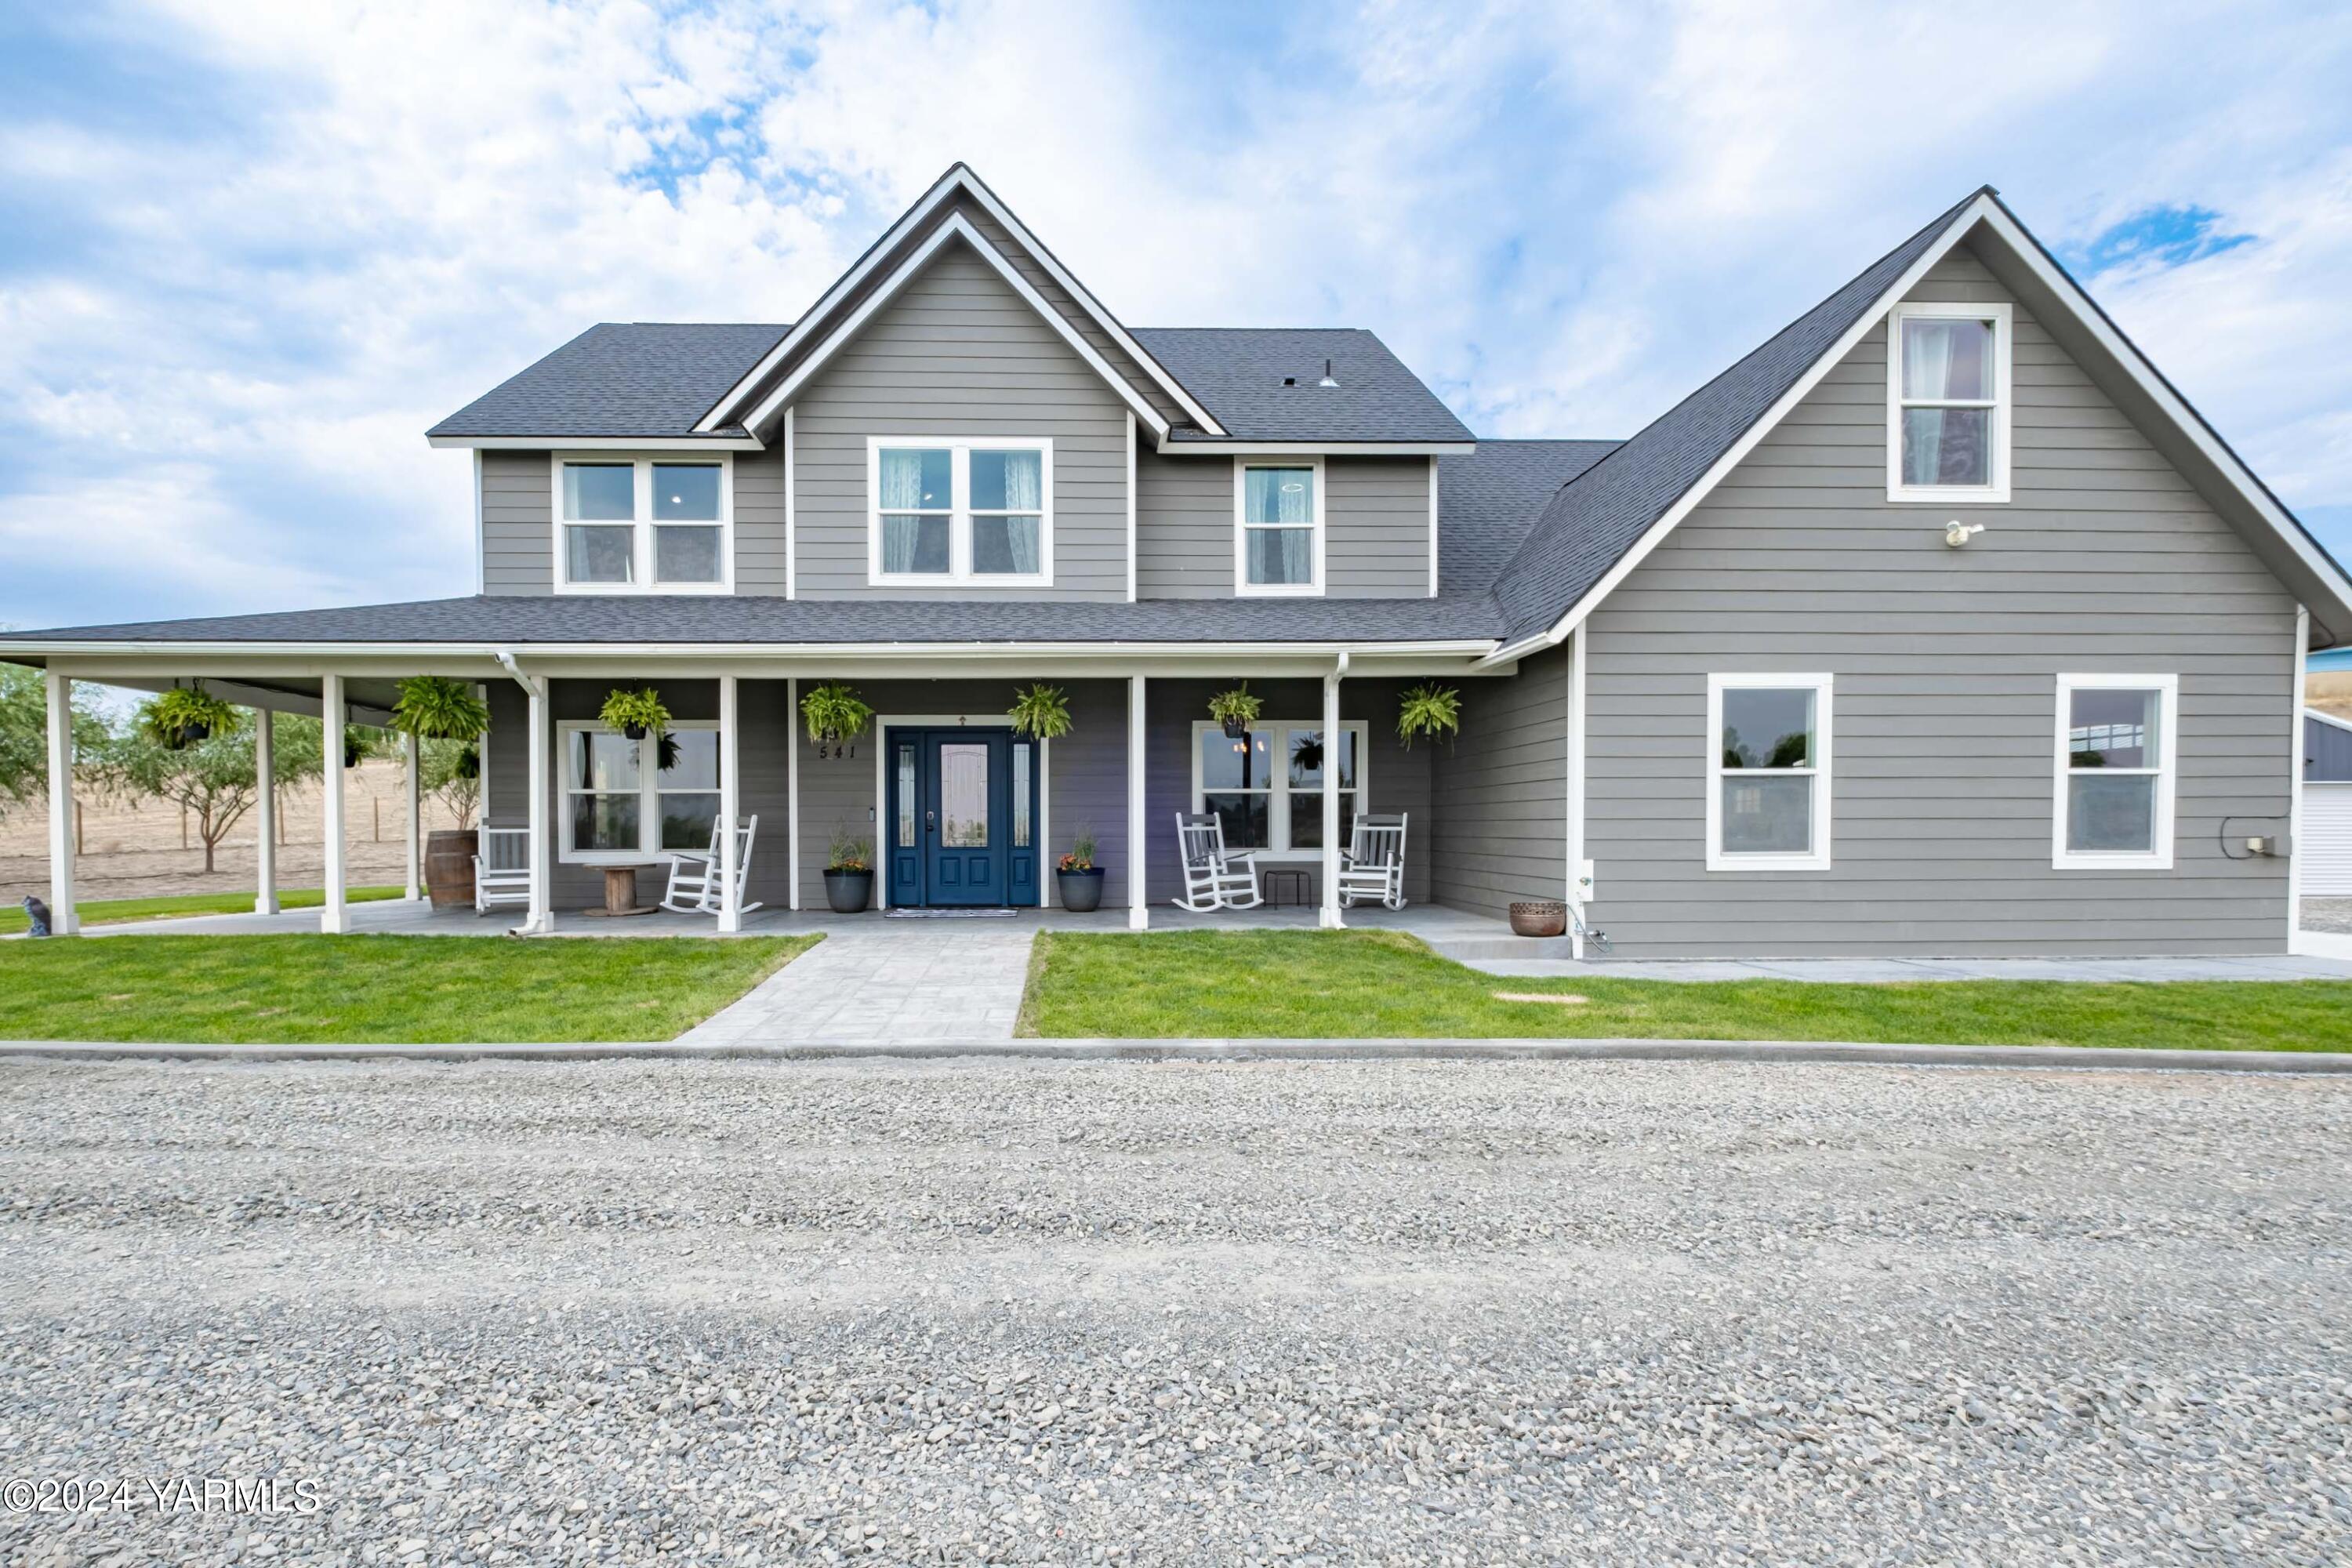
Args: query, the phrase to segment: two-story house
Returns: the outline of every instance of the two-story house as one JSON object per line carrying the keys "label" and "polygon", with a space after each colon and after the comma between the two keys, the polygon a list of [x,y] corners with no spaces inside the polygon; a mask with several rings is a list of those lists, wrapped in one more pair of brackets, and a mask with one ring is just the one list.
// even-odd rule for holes
{"label": "two-story house", "polygon": [[[1491,914],[1517,899],[1568,899],[1625,954],[2281,952],[2292,932],[2304,652],[2352,637],[2352,582],[1988,189],[1969,195],[1629,440],[1479,440],[1370,331],[1127,327],[966,167],[952,168],[794,323],[597,325],[433,427],[433,444],[471,453],[480,576],[473,595],[430,602],[9,635],[0,654],[68,677],[158,686],[197,679],[238,701],[380,716],[397,678],[427,672],[479,680],[494,710],[486,763],[488,819],[530,828],[534,879],[526,930],[596,896],[599,866],[703,846],[715,821],[762,823],[745,896],[774,911],[823,907],[820,873],[836,834],[874,838],[887,905],[1050,904],[1054,858],[1085,826],[1134,926],[1180,890],[1176,814],[1214,813],[1229,844],[1307,873],[1327,923],[1340,923],[1330,872],[1356,813],[1408,815],[1407,896]],[[816,682],[848,682],[878,717],[856,744],[814,744],[795,723],[800,696]],[[616,682],[655,685],[679,721],[667,748],[601,731],[596,711]],[[1401,745],[1398,693],[1425,680],[1460,690],[1459,739]],[[1046,743],[1007,727],[1013,691],[1038,680],[1067,690],[1076,728]],[[1239,741],[1210,719],[1208,698],[1246,679],[1265,712]]]}

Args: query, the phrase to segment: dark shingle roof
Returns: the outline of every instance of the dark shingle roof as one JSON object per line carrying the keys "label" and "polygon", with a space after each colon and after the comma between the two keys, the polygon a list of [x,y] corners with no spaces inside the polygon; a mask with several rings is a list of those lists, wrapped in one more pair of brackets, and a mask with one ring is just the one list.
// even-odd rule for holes
{"label": "dark shingle roof", "polygon": [[1553,499],[1496,583],[1508,641],[1544,630],[1572,605],[1847,331],[1982,191],[1973,192],[1818,305],[1631,438]]}
{"label": "dark shingle roof", "polygon": [[[1359,329],[1131,329],[1132,334],[1235,439],[1389,442],[1465,442],[1475,438],[1449,409],[1371,332]],[[1171,433],[1174,441],[1220,438],[1185,426]],[[1338,387],[1318,386],[1328,359]]]}
{"label": "dark shingle roof", "polygon": [[1491,635],[1485,598],[1357,599],[1244,599],[1118,602],[791,600],[771,595],[499,595],[5,634],[5,641],[413,643],[773,643],[1090,642],[1363,642],[1475,639]]}
{"label": "dark shingle roof", "polygon": [[1480,440],[1475,455],[1439,458],[1441,582],[1446,595],[1486,595],[1552,496],[1620,444],[1610,440]]}
{"label": "dark shingle roof", "polygon": [[604,323],[596,325],[432,427],[428,437],[677,437],[688,435],[721,395],[790,329],[786,323]]}

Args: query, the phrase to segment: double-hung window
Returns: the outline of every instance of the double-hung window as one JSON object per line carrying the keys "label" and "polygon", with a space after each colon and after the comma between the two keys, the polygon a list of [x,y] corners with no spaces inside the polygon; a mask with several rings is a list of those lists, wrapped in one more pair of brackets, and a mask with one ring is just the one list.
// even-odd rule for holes
{"label": "double-hung window", "polygon": [[1052,584],[1052,447],[1049,438],[967,439],[873,437],[868,442],[869,578],[877,584],[958,584],[981,586],[1039,586]]}
{"label": "double-hung window", "polygon": [[1828,674],[1739,674],[1710,675],[1708,693],[1709,763],[1706,810],[1706,866],[1709,870],[1772,869],[1828,869],[1831,865],[1831,721],[1832,678]]}
{"label": "double-hung window", "polygon": [[2011,313],[2009,305],[1909,302],[1894,307],[1889,328],[1889,500],[1897,500],[2003,502],[2010,499],[2011,380]]}
{"label": "double-hung window", "polygon": [[1364,809],[1366,726],[1360,722],[1343,722],[1336,759],[1328,752],[1320,723],[1258,723],[1239,740],[1228,736],[1215,723],[1194,723],[1193,811],[1213,814],[1222,821],[1225,844],[1231,849],[1254,848],[1277,855],[1321,851],[1323,792],[1335,784],[1339,793],[1339,844],[1349,843],[1354,817]]}
{"label": "double-hung window", "polygon": [[716,723],[677,721],[667,733],[634,740],[591,721],[562,724],[563,810],[561,814],[562,850],[566,861],[637,861],[672,850],[708,850],[719,807],[719,735]]}
{"label": "double-hung window", "polygon": [[558,455],[553,478],[556,538],[555,588],[563,594],[727,592],[731,581],[731,458],[682,458]]}
{"label": "double-hung window", "polygon": [[1269,459],[1235,459],[1235,593],[1244,596],[1313,595],[1324,592],[1324,474],[1320,458]]}
{"label": "double-hung window", "polygon": [[2061,674],[2057,685],[2053,868],[2064,869],[2168,869],[2172,867],[2177,678],[2170,675]]}

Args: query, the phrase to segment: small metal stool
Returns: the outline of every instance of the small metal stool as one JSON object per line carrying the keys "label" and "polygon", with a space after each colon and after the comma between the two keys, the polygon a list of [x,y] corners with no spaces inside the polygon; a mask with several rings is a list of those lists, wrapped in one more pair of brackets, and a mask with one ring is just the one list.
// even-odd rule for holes
{"label": "small metal stool", "polygon": [[[1269,868],[1262,872],[1265,896],[1268,906],[1279,906],[1286,903],[1303,906],[1310,902],[1310,880],[1307,873],[1299,868]],[[1280,896],[1279,889],[1286,886],[1295,890],[1295,896],[1287,899]]]}

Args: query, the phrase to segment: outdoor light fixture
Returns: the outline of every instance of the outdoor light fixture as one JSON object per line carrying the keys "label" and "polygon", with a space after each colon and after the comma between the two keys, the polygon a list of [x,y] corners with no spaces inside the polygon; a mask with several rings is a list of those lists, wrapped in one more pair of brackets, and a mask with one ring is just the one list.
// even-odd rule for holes
{"label": "outdoor light fixture", "polygon": [[1944,531],[1943,541],[1948,547],[1958,549],[1966,545],[1973,536],[1985,531],[1985,524],[1965,524],[1957,519],[1947,523]]}

